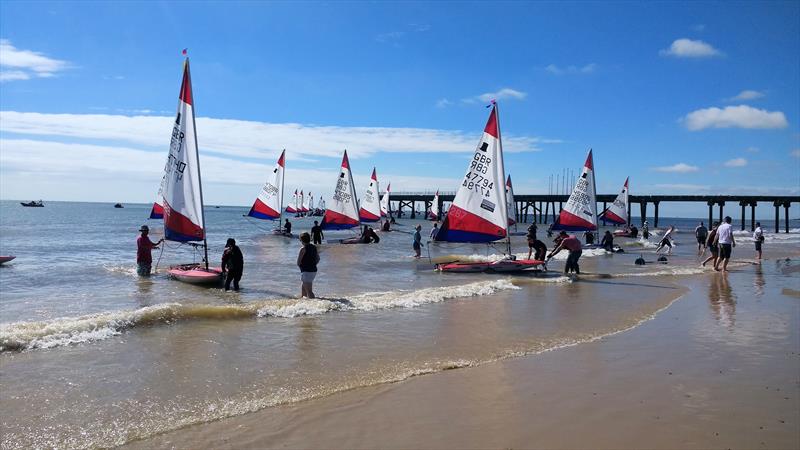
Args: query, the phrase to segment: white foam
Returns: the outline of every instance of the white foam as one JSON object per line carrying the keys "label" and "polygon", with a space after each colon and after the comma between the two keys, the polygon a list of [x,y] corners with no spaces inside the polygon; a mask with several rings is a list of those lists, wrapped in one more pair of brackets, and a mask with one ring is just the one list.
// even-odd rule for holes
{"label": "white foam", "polygon": [[402,307],[411,308],[426,304],[441,302],[448,299],[490,295],[503,290],[520,289],[507,279],[502,279],[489,282],[477,282],[461,285],[429,288],[412,291],[398,291],[367,293],[340,299],[305,299],[270,302],[259,309],[257,313],[259,317],[269,316],[280,317],[296,317],[304,315],[315,315],[322,314],[332,311],[346,311],[350,310],[369,311]]}

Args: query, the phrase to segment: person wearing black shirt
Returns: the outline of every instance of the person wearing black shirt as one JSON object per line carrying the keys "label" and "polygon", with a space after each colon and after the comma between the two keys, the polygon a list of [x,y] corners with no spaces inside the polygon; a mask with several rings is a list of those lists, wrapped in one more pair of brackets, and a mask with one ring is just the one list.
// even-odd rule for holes
{"label": "person wearing black shirt", "polygon": [[286,235],[290,235],[291,233],[292,224],[290,223],[288,219],[285,220],[284,228],[284,232]]}
{"label": "person wearing black shirt", "polygon": [[312,287],[313,282],[317,273],[317,265],[320,259],[316,246],[311,243],[311,238],[309,233],[302,233],[300,239],[303,245],[298,255],[297,264],[301,272],[301,297],[315,298]]}
{"label": "person wearing black shirt", "polygon": [[314,221],[314,225],[311,229],[311,233],[313,240],[313,244],[317,245],[321,244],[324,237],[321,226],[319,226],[318,221]]}
{"label": "person wearing black shirt", "polygon": [[229,238],[226,243],[225,249],[222,256],[222,261],[221,265],[223,273],[226,273],[225,287],[225,291],[228,291],[232,281],[234,291],[239,291],[239,282],[242,276],[244,263],[243,259],[243,255],[239,247],[235,245],[235,241],[233,238]]}

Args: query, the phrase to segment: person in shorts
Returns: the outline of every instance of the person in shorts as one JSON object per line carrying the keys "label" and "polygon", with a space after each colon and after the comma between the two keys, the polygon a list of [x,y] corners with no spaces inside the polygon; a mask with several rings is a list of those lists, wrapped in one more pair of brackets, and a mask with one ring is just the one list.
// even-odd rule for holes
{"label": "person in shorts", "polygon": [[722,261],[722,271],[727,273],[727,266],[732,254],[732,248],[736,246],[731,223],[732,221],[731,216],[726,216],[723,223],[717,229],[715,241],[719,246],[719,256],[714,266],[715,271],[720,271],[719,265]]}
{"label": "person in shorts", "polygon": [[671,236],[675,228],[672,224],[665,233],[661,241],[655,251],[657,254],[662,248],[669,247],[668,254],[671,254],[673,246]]}
{"label": "person in shorts", "polygon": [[715,266],[717,262],[719,251],[718,245],[715,242],[717,230],[720,222],[714,222],[710,231],[709,231],[705,245],[709,250],[711,254],[708,258],[704,260],[700,265],[704,267],[708,262],[713,260],[712,266]]}
{"label": "person in shorts", "polygon": [[765,239],[764,236],[763,231],[761,227],[760,222],[756,222],[756,227],[753,233],[753,239],[755,244],[755,248],[757,255],[757,259],[760,264],[762,257],[762,245]]}
{"label": "person in shorts", "polygon": [[313,282],[317,273],[317,265],[320,260],[316,245],[311,244],[311,238],[308,232],[301,233],[300,239],[303,246],[298,255],[297,264],[301,272],[301,297],[315,298],[313,291]]}
{"label": "person in shorts", "polygon": [[141,234],[137,239],[137,275],[145,277],[150,276],[151,273],[152,259],[151,251],[158,248],[157,245],[164,241],[161,239],[154,244],[149,238],[149,228],[147,225],[143,225],[139,230]]}
{"label": "person in shorts", "polygon": [[566,249],[569,253],[564,269],[564,274],[566,275],[572,272],[580,275],[580,270],[578,261],[582,253],[582,246],[580,241],[574,236],[569,236],[565,231],[561,231],[560,235],[561,239],[558,245],[546,258],[550,259],[560,252],[562,249]]}

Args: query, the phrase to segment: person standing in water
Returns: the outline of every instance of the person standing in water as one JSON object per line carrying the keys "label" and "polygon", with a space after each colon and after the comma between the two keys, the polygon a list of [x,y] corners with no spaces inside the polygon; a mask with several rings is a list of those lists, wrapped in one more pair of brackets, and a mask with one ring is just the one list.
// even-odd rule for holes
{"label": "person standing in water", "polygon": [[318,245],[322,244],[322,239],[324,239],[324,235],[321,227],[318,223],[318,221],[314,221],[314,225],[311,229],[311,233],[313,240],[313,244]]}
{"label": "person standing in water", "polygon": [[649,225],[647,220],[646,219],[643,223],[642,228],[642,237],[646,240],[648,240],[650,235],[649,230]]}
{"label": "person standing in water", "polygon": [[415,232],[413,236],[413,248],[415,252],[415,258],[419,258],[421,255],[421,246],[422,248],[421,239],[421,234],[420,232],[422,228],[420,224],[415,227]]}
{"label": "person standing in water", "polygon": [[695,233],[698,245],[698,252],[703,251],[706,246],[707,237],[708,235],[708,231],[703,222],[701,221],[698,227],[695,228]]}
{"label": "person standing in water", "polygon": [[226,242],[225,249],[222,255],[221,267],[226,276],[224,289],[228,292],[232,281],[234,291],[239,291],[239,282],[243,274],[243,266],[244,264],[243,255],[239,247],[235,244],[235,240],[233,238],[229,238]]}
{"label": "person standing in water", "polygon": [[604,235],[604,236],[601,241],[601,245],[605,250],[609,252],[613,252],[613,236],[610,231],[607,230]]}
{"label": "person standing in water", "polygon": [[727,273],[727,266],[732,253],[732,247],[736,246],[731,223],[733,221],[729,215],[724,218],[724,223],[719,226],[715,237],[715,241],[719,246],[719,256],[714,266],[715,271],[719,271],[719,265],[721,261],[723,265],[722,271]]}
{"label": "person standing in water", "polygon": [[150,276],[151,272],[152,260],[151,249],[158,249],[157,245],[163,242],[163,238],[154,243],[149,239],[149,228],[147,225],[143,225],[139,230],[141,234],[137,239],[137,275],[145,277]]}
{"label": "person standing in water", "polygon": [[760,222],[756,222],[756,227],[753,233],[753,239],[755,244],[755,248],[757,255],[757,259],[760,264],[762,257],[762,245],[765,239],[762,228],[761,227]]}
{"label": "person standing in water", "polygon": [[716,266],[719,250],[717,243],[715,242],[717,230],[720,222],[714,222],[710,231],[708,234],[707,239],[705,245],[709,250],[711,254],[708,258],[704,260],[700,265],[704,267],[708,262],[713,260],[712,266]]}
{"label": "person standing in water", "polygon": [[291,235],[292,224],[290,222],[288,218],[287,218],[284,225],[283,230],[286,235]]}
{"label": "person standing in water", "polygon": [[657,254],[663,247],[669,247],[668,254],[671,254],[673,246],[671,239],[671,235],[675,228],[672,224],[665,233],[661,241],[655,251]]}
{"label": "person standing in water", "polygon": [[432,229],[431,229],[429,237],[431,241],[435,240],[435,238],[439,230],[438,226],[438,222],[434,222]]}
{"label": "person standing in water", "polygon": [[569,236],[565,231],[561,231],[559,236],[561,237],[560,243],[558,245],[547,257],[547,259],[551,259],[563,249],[567,249],[569,253],[564,269],[565,276],[571,272],[575,272],[576,274],[580,274],[580,270],[578,261],[582,253],[582,246],[580,241],[574,236]]}
{"label": "person standing in water", "polygon": [[303,246],[298,255],[297,264],[301,272],[301,297],[315,298],[313,291],[313,282],[317,273],[317,265],[320,259],[316,246],[311,243],[311,238],[309,234],[305,232],[300,235],[300,240]]}

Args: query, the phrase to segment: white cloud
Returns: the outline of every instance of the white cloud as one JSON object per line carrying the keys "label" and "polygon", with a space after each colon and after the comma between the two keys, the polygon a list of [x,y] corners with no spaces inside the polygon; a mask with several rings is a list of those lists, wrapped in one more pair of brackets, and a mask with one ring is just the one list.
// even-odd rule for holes
{"label": "white cloud", "polygon": [[472,97],[462,99],[462,103],[475,103],[479,101],[485,103],[487,103],[493,100],[523,100],[527,97],[527,93],[510,88],[503,88],[495,92],[488,92]]}
{"label": "white cloud", "polygon": [[790,152],[790,155],[796,158],[800,158],[800,148],[796,149],[795,149]]}
{"label": "white cloud", "polygon": [[[292,155],[303,157],[339,157],[344,148],[352,158],[364,158],[380,152],[453,153],[469,152],[473,148],[482,128],[480,124],[469,132],[418,128],[320,126],[291,123],[272,123],[199,117],[196,122],[201,150],[233,158],[271,159],[275,153],[284,148]],[[162,149],[169,139],[173,118],[160,116],[132,116],[97,114],[47,114],[0,111],[0,132],[39,136],[56,136],[73,139],[85,139],[123,142],[154,149]],[[504,149],[508,152],[538,151],[544,140],[538,137],[520,136],[505,136]]]}
{"label": "white cloud", "polygon": [[441,98],[443,99],[439,99],[436,103],[436,107],[439,108],[445,108],[452,105],[454,103],[446,98]]}
{"label": "white cloud", "polygon": [[560,67],[554,64],[551,64],[545,67],[545,70],[551,73],[556,75],[569,74],[586,74],[593,73],[598,67],[596,63],[590,63],[580,67],[572,65],[565,67]]}
{"label": "white cloud", "polygon": [[758,153],[760,152],[760,148],[754,146],[750,146],[750,147],[745,148],[745,151],[749,153]]}
{"label": "white cloud", "polygon": [[670,166],[666,166],[654,167],[651,169],[659,172],[678,173],[686,173],[695,172],[699,171],[699,167],[690,165],[683,163],[678,163]]}
{"label": "white cloud", "polygon": [[65,61],[50,58],[39,52],[16,49],[8,39],[0,39],[0,81],[4,81],[25,80],[34,77],[39,77],[43,78],[55,76],[55,74],[68,68],[69,64]]}
{"label": "white cloud", "polygon": [[696,131],[708,128],[729,128],[734,127],[752,129],[763,129],[786,128],[788,124],[784,113],[779,111],[771,112],[745,105],[729,106],[721,109],[716,107],[701,109],[689,113],[682,119],[689,130]]}
{"label": "white cloud", "polygon": [[663,56],[669,56],[681,58],[700,58],[717,56],[721,56],[722,53],[706,42],[699,40],[693,40],[685,38],[674,40],[669,49],[664,49],[659,52]]}
{"label": "white cloud", "polygon": [[723,165],[726,167],[730,167],[732,168],[739,167],[743,167],[747,166],[748,162],[745,158],[735,158],[725,162]]}
{"label": "white cloud", "polygon": [[762,98],[766,95],[764,92],[752,90],[744,90],[740,92],[740,93],[733,97],[728,98],[725,100],[731,102],[752,100]]}

